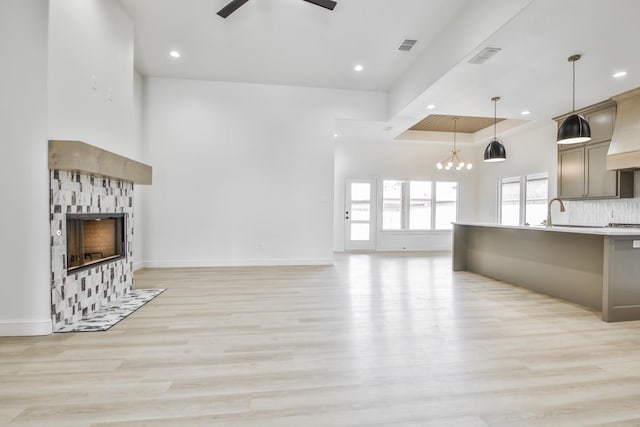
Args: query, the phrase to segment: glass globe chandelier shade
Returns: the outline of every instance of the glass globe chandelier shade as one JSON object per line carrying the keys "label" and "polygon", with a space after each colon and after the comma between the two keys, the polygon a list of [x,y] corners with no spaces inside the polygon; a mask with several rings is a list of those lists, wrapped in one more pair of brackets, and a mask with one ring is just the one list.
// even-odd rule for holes
{"label": "glass globe chandelier shade", "polygon": [[453,142],[453,150],[451,150],[451,155],[442,161],[436,164],[436,168],[440,170],[444,170],[448,171],[454,168],[458,171],[465,169],[471,170],[473,166],[472,163],[464,161],[460,156],[459,153],[461,150],[456,149],[456,134],[457,122],[458,118],[453,118],[454,123]]}

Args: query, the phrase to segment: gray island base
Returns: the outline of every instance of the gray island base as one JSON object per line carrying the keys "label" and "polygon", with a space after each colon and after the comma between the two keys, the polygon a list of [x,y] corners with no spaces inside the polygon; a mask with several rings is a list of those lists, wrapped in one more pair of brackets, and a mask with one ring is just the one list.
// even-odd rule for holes
{"label": "gray island base", "polygon": [[640,229],[506,226],[491,224],[473,224],[455,223],[453,238],[453,271],[469,271],[581,305],[602,312],[602,320],[608,322],[640,320]]}

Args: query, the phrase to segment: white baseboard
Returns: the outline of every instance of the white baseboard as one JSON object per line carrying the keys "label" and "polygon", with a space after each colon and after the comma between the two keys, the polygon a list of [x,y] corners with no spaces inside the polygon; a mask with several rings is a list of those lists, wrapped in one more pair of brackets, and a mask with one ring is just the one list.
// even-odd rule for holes
{"label": "white baseboard", "polygon": [[16,320],[9,319],[5,320],[0,320],[0,336],[8,337],[9,336],[35,336],[48,335],[52,333],[52,324],[51,319],[33,320]]}
{"label": "white baseboard", "polygon": [[238,267],[261,266],[307,266],[330,265],[334,264],[334,258],[315,258],[311,259],[226,259],[218,260],[214,259],[196,260],[170,260],[150,261],[148,260],[143,262],[145,268],[186,268],[209,267]]}
{"label": "white baseboard", "polygon": [[133,270],[134,272],[141,269],[145,267],[145,265],[143,261],[133,262]]}

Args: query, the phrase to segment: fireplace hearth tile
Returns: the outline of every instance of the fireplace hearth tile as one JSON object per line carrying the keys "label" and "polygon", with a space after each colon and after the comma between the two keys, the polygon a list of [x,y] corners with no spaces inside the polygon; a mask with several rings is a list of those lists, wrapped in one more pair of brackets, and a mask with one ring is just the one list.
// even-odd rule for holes
{"label": "fireplace hearth tile", "polygon": [[[85,315],[90,316],[92,311],[98,310],[125,295],[134,288],[132,275],[133,219],[133,206],[129,201],[133,198],[133,183],[115,179],[111,180],[82,173],[56,170],[51,170],[50,177],[51,205],[50,209],[51,265],[52,318],[54,332],[78,322]],[[69,260],[65,258],[67,250],[65,215],[74,213],[88,214],[95,213],[123,213],[128,219],[126,227],[126,257],[79,272],[75,271],[67,272],[66,268]],[[59,288],[64,284],[64,296]],[[81,279],[86,283],[81,286]]]}
{"label": "fireplace hearth tile", "polygon": [[106,331],[119,322],[166,290],[164,289],[134,289],[109,306],[98,310],[72,324],[63,326],[56,330],[56,333],[77,332],[93,332]]}

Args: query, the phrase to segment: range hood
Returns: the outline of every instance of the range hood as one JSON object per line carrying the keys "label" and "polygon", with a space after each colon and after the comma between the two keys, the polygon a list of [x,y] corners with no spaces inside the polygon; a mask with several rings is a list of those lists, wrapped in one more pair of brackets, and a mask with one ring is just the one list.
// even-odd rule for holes
{"label": "range hood", "polygon": [[611,142],[607,156],[607,170],[636,169],[640,168],[640,88],[638,88],[610,98],[617,102],[617,107],[616,118]]}

